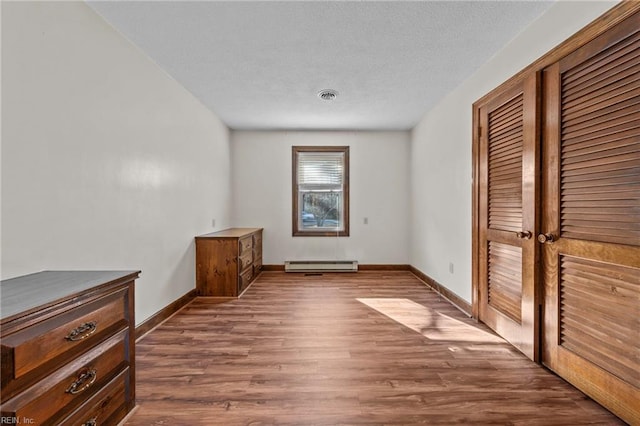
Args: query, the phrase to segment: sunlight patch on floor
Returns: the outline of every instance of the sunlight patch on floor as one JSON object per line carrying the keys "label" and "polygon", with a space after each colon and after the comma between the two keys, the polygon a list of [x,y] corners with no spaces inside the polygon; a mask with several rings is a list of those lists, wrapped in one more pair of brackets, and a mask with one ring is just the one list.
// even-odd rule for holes
{"label": "sunlight patch on floor", "polygon": [[501,338],[486,331],[482,330],[405,298],[357,298],[358,301],[397,322],[413,330],[430,339],[435,340],[468,342],[501,343],[505,342]]}

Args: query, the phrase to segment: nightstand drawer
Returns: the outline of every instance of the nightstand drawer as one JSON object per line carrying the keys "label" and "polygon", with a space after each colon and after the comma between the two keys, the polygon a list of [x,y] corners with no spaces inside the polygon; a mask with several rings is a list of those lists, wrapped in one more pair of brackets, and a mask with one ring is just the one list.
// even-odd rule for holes
{"label": "nightstand drawer", "polygon": [[119,418],[123,418],[127,411],[127,394],[130,388],[129,380],[129,370],[127,368],[78,409],[70,416],[61,423],[65,426],[88,426],[117,424]]}
{"label": "nightstand drawer", "polygon": [[111,380],[114,376],[130,365],[127,358],[129,337],[127,328],[107,340],[33,385],[11,399],[2,404],[2,416],[17,419],[33,419],[32,424],[42,425],[59,424],[59,418],[64,414],[59,412],[63,407],[67,410],[79,406]]}
{"label": "nightstand drawer", "polygon": [[10,335],[2,339],[2,372],[9,377],[3,377],[3,384],[19,378],[49,361],[67,352],[79,353],[86,350],[115,331],[128,325],[126,301],[128,297],[128,289],[121,289],[91,303],[70,310]]}

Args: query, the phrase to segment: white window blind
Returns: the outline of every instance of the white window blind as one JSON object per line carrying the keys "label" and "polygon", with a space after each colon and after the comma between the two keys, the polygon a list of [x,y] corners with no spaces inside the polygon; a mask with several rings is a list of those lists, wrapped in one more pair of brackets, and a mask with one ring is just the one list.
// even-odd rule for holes
{"label": "white window blind", "polygon": [[297,171],[298,183],[301,187],[310,188],[318,188],[339,187],[343,185],[344,167],[344,152],[300,152],[298,159],[298,169]]}

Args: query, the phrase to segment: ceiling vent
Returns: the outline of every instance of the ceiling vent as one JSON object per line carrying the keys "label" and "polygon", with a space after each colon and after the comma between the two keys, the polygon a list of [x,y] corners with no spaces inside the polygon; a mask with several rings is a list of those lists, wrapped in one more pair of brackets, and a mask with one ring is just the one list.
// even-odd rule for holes
{"label": "ceiling vent", "polygon": [[338,92],[334,90],[330,89],[326,89],[319,92],[318,93],[318,97],[324,100],[329,101],[336,99]]}

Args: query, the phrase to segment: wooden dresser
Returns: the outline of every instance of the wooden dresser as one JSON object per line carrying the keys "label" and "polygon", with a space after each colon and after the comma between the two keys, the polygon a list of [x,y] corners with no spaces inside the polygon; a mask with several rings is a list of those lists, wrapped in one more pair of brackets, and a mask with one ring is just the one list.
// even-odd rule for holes
{"label": "wooden dresser", "polygon": [[203,235],[195,237],[196,243],[196,288],[199,296],[238,297],[258,275],[262,269],[262,228],[233,228],[222,231]]}
{"label": "wooden dresser", "polygon": [[1,406],[2,424],[65,425],[115,425],[135,406],[135,355],[134,282],[140,271],[46,271],[3,281],[0,285],[1,299],[0,341],[1,345]]}

